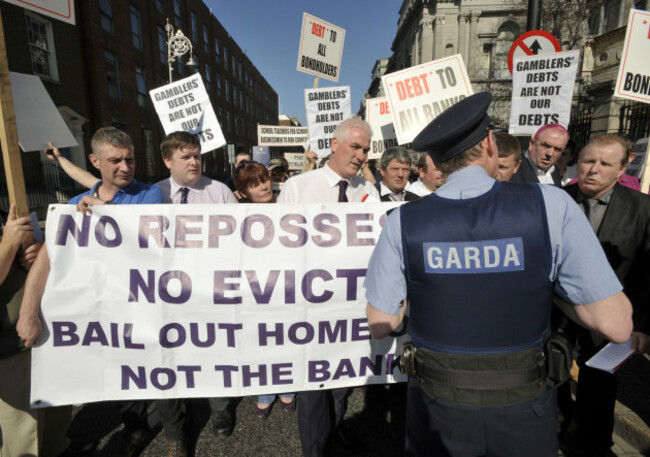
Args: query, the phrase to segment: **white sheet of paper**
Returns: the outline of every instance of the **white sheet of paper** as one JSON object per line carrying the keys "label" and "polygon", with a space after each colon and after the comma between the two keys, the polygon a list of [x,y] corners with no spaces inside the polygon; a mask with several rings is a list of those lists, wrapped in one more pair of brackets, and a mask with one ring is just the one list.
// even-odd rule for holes
{"label": "white sheet of paper", "polygon": [[631,348],[631,338],[626,341],[626,342],[618,344],[614,343],[609,343],[585,363],[592,368],[599,369],[613,374],[634,352]]}
{"label": "white sheet of paper", "polygon": [[48,142],[50,141],[59,148],[74,147],[78,144],[49,95],[40,78],[32,75],[10,72],[10,76],[19,144],[23,151],[37,151],[49,149]]}

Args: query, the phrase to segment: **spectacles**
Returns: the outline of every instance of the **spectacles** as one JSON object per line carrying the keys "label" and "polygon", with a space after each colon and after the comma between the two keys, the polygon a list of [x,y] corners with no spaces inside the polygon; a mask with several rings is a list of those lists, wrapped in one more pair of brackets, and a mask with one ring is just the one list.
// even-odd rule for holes
{"label": "spectacles", "polygon": [[244,169],[246,165],[258,163],[257,161],[249,160],[251,161],[243,160],[245,161],[241,161],[234,171],[234,174],[238,174]]}

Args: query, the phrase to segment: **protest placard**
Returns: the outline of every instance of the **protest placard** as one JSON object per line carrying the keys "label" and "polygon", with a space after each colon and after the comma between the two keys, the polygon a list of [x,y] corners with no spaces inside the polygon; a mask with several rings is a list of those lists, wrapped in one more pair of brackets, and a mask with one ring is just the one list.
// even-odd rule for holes
{"label": "protest placard", "polygon": [[648,52],[650,45],[650,12],[632,9],[629,16],[624,46],[621,58],[615,92],[616,96],[646,103],[650,103],[650,61]]}
{"label": "protest placard", "polygon": [[389,103],[386,97],[380,97],[366,100],[366,120],[370,125],[373,132],[373,136],[371,142],[371,148],[368,157],[370,159],[379,159],[385,150],[398,145],[397,137],[394,129],[392,115],[391,117]]}
{"label": "protest placard", "polygon": [[541,126],[551,123],[558,123],[567,128],[570,120],[571,106],[576,73],[579,62],[580,50],[518,58],[514,58],[512,100],[509,129],[509,133],[516,135],[533,135]]}
{"label": "protest placard", "polygon": [[[84,216],[69,205],[53,205],[48,212],[47,231],[50,272],[42,303],[45,330],[32,354],[32,403],[41,406],[123,399],[154,398],[229,397],[341,387],[405,380],[395,363],[401,338],[371,339],[365,315],[366,300],[363,285],[367,265],[387,211],[396,203],[291,205],[132,205],[95,207],[91,216]],[[404,336],[402,328],[394,336]]]}
{"label": "protest placard", "polygon": [[305,101],[307,118],[309,130],[309,143],[311,150],[317,153],[320,158],[324,157],[330,154],[331,139],[335,129],[342,121],[351,117],[351,99],[349,86],[334,87],[317,89],[305,89]]}
{"label": "protest placard", "polygon": [[166,135],[176,131],[186,131],[195,135],[201,140],[201,152],[205,153],[225,145],[226,141],[204,85],[200,73],[188,77],[149,91],[150,95]]}
{"label": "protest placard", "polygon": [[74,0],[68,0],[4,0],[7,2],[36,12],[45,16],[63,21],[75,25]]}
{"label": "protest placard", "polygon": [[19,143],[23,151],[38,151],[49,149],[48,142],[52,142],[59,149],[77,146],[78,144],[43,84],[42,80],[37,76],[10,72],[11,87],[14,101],[14,110]]}
{"label": "protest placard", "polygon": [[303,13],[303,17],[297,66],[297,70],[333,81],[338,83],[345,35],[345,30],[307,13]]}
{"label": "protest placard", "polygon": [[462,99],[472,94],[473,90],[463,62],[461,54],[459,54],[382,76],[382,82],[388,99],[394,127],[399,144],[409,143],[432,120],[445,110]]}
{"label": "protest placard", "polygon": [[287,161],[289,165],[289,170],[302,170],[304,159],[304,153],[289,152],[285,152],[284,157]]}
{"label": "protest placard", "polygon": [[265,166],[269,166],[270,158],[270,148],[267,146],[252,146],[252,153],[253,153],[252,157],[254,161],[264,164]]}
{"label": "protest placard", "polygon": [[280,126],[258,125],[258,146],[300,146],[306,142],[308,138],[308,128],[300,126]]}

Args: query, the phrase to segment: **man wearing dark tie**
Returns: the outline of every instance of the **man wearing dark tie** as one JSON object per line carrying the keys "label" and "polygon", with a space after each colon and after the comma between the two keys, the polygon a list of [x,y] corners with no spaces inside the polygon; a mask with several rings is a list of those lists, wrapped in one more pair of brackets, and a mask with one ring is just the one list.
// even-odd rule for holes
{"label": "man wearing dark tie", "polygon": [[[650,196],[617,184],[617,180],[625,172],[630,152],[626,142],[621,136],[605,134],[594,138],[580,152],[577,164],[578,182],[565,188],[584,211],[603,248],[611,266],[614,270],[633,306],[634,330],[632,336],[632,348],[640,352],[647,352],[650,330],[650,290],[647,286],[647,280],[650,274]],[[576,413],[578,437],[585,455],[596,457],[608,455],[612,442],[616,393],[616,375],[588,367],[584,363],[608,342],[598,335],[580,327],[578,338],[580,353],[578,361],[580,368],[576,401]]]}
{"label": "man wearing dark tie", "polygon": [[[225,184],[207,177],[201,174],[202,168],[200,142],[196,136],[184,131],[177,131],[168,135],[161,144],[161,153],[165,164],[170,172],[170,177],[156,184],[162,189],[164,201],[168,203],[183,204],[214,203],[238,203],[233,193]],[[160,415],[166,440],[167,456],[187,457],[187,449],[185,441],[184,426],[186,419],[183,409],[183,399],[166,399],[155,401],[156,407]],[[229,436],[232,432],[234,424],[233,415],[229,408],[229,398],[208,398],[213,415],[212,420],[212,432],[217,436]]]}
{"label": "man wearing dark tie", "polygon": [[[277,201],[279,203],[302,203],[379,201],[379,194],[372,184],[356,175],[366,161],[372,134],[370,126],[365,122],[358,119],[348,119],[340,124],[334,132],[331,147],[331,157],[324,167],[295,176],[286,181]],[[298,423],[303,455],[307,457],[320,457],[328,454],[331,429],[338,431],[346,408],[347,388],[325,389],[298,393]]]}
{"label": "man wearing dark tie", "polygon": [[380,172],[382,176],[382,180],[377,186],[381,196],[381,201],[411,201],[416,200],[420,197],[406,189],[411,168],[412,159],[411,155],[407,149],[400,147],[394,147],[386,150],[381,157]]}

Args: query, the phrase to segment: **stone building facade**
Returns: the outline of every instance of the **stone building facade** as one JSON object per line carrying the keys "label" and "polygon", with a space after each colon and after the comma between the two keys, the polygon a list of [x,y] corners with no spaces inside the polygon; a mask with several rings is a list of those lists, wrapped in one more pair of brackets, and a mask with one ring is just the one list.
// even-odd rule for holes
{"label": "stone building facade", "polygon": [[[164,134],[148,92],[169,82],[165,24],[169,21],[177,29],[181,29],[192,43],[192,52],[227,141],[238,149],[247,149],[257,144],[257,124],[275,125],[278,120],[278,95],[249,58],[202,0],[76,0],[75,5],[76,25],[61,22],[4,2],[1,7],[10,71],[38,75],[79,143],[79,147],[64,151],[77,164],[91,168],[86,161],[93,132],[100,127],[113,125],[129,133],[135,146],[137,180],[153,182],[169,175],[160,157],[159,146]],[[52,164],[42,157],[25,154],[27,180],[33,173],[36,185],[54,187],[60,186],[59,179],[50,183],[45,175]],[[225,147],[204,155],[204,172],[221,180],[228,176],[230,168]],[[172,79],[176,81],[191,74],[184,66],[190,56],[188,52],[179,63],[174,63]],[[33,194],[45,195],[55,193],[50,189],[40,189]],[[0,201],[4,194],[0,178]]]}
{"label": "stone building facade", "polygon": [[[371,83],[367,96],[374,97],[384,94],[380,82],[381,75],[455,54],[461,54],[475,92],[490,91],[494,98],[489,112],[496,125],[506,127],[509,121],[512,81],[507,62],[509,50],[515,39],[526,31],[527,2],[523,0],[403,0],[399,10],[398,29],[391,47],[392,54],[385,65],[378,64],[386,59],[378,60],[373,70]],[[587,131],[581,132],[584,141],[593,134],[620,130],[621,109],[627,103],[612,97],[630,7],[649,8],[650,0],[593,0],[598,6],[581,11],[577,2],[570,11],[567,3],[559,0],[542,1],[542,29],[549,30],[558,38],[564,50],[581,49],[583,62],[578,72],[574,93],[576,128]]]}

